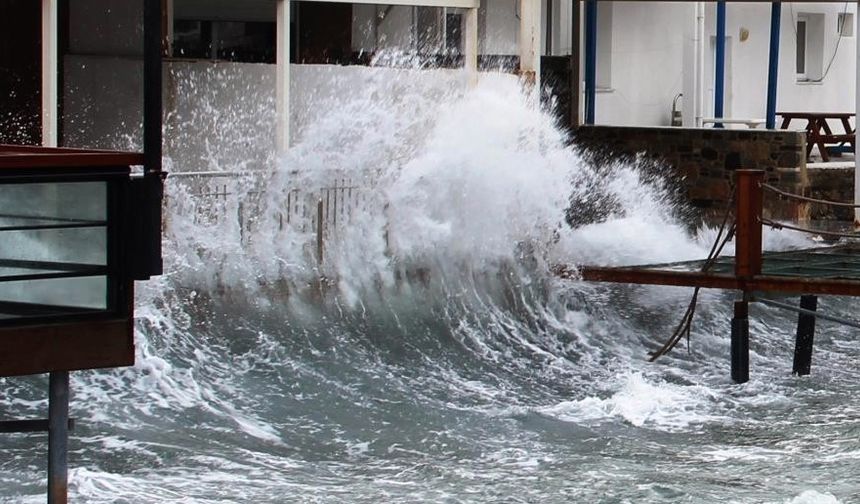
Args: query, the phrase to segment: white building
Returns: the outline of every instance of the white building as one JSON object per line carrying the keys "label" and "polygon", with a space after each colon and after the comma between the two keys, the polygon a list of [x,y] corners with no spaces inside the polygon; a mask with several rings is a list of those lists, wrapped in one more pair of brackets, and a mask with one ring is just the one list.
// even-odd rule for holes
{"label": "white building", "polygon": [[[596,123],[624,125],[670,125],[673,99],[683,93],[678,107],[683,109],[684,125],[695,126],[695,97],[703,96],[703,117],[714,117],[714,67],[716,18],[714,2],[704,3],[702,51],[705,60],[703,85],[697,90],[695,80],[696,56],[699,43],[696,39],[697,2],[613,2],[599,3]],[[856,2],[805,2],[782,4],[777,111],[803,111],[854,112]],[[761,118],[765,116],[771,9],[770,3],[727,2],[724,117]],[[558,47],[562,53],[569,48],[563,41]]]}
{"label": "white building", "polygon": [[[425,0],[424,4],[479,5],[479,9],[292,1],[279,23],[289,23],[289,44],[279,43],[278,0],[166,0],[164,28],[167,33],[165,93],[166,125],[177,115],[187,118],[202,106],[215,109],[235,98],[230,93],[259,97],[259,114],[276,114],[278,68],[287,68],[293,136],[298,135],[309,108],[306,101],[329,77],[350,71],[330,64],[400,64],[378,55],[396,53],[424,63],[462,66],[469,50],[470,12],[477,12],[477,53],[482,66],[512,69],[518,57],[526,67],[537,66],[540,55],[565,56],[571,53],[571,0],[457,0]],[[714,114],[715,2],[598,1],[596,124],[670,126],[674,102],[688,127]],[[64,143],[77,146],[118,147],[118,139],[139,137],[142,70],[141,15],[140,1],[90,0],[43,0],[43,5],[56,5],[61,34],[59,42],[59,131]],[[808,3],[783,3],[777,109],[781,111],[854,111],[856,2]],[[770,2],[727,2],[727,13],[724,117],[762,119],[765,115],[770,20]],[[26,18],[40,15],[32,0],[7,0],[12,9],[5,18],[26,27]],[[194,77],[206,87],[185,101],[176,76]],[[277,48],[289,46],[291,65],[276,65]],[[359,89],[338,89],[345,99]],[[10,122],[0,114],[0,132]],[[524,32],[535,43],[520,44]],[[5,73],[33,71],[17,66]],[[536,58],[525,56],[533,45]]]}

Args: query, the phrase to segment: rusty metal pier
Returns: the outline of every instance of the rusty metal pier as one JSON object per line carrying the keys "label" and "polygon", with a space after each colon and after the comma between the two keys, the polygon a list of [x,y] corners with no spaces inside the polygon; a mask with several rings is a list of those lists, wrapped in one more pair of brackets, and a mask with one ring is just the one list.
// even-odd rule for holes
{"label": "rusty metal pier", "polygon": [[[765,254],[762,250],[762,225],[782,226],[762,217],[763,190],[773,190],[764,181],[764,170],[737,170],[736,175],[734,217],[735,254],[706,260],[624,267],[584,266],[577,272],[586,281],[693,287],[739,291],[731,324],[731,349],[732,379],[739,384],[749,380],[749,303],[758,302],[799,313],[795,356],[793,370],[796,375],[810,374],[813,336],[816,318],[832,320],[851,326],[858,324],[816,313],[817,295],[860,296],[860,243]],[[767,299],[766,293],[802,295],[799,309]],[[787,228],[813,232],[809,229],[786,225]],[[852,236],[839,233],[828,234],[842,236]],[[802,199],[801,195],[788,195]]]}

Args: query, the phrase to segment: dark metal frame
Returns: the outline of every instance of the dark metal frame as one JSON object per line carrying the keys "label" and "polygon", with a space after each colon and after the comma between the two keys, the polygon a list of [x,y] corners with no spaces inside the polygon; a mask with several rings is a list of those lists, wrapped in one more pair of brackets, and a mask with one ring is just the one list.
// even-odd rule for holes
{"label": "dark metal frame", "polygon": [[[129,241],[130,227],[125,221],[132,209],[128,207],[129,166],[99,167],[97,174],[90,168],[42,168],[26,171],[27,175],[16,170],[0,170],[0,185],[15,184],[104,182],[106,186],[106,215],[104,221],[62,220],[56,224],[0,227],[0,231],[104,227],[106,235],[106,261],[104,265],[83,264],[64,262],[0,259],[0,266],[28,267],[35,270],[53,270],[0,277],[0,284],[16,281],[104,276],[106,280],[106,302],[103,310],[29,303],[0,302],[0,308],[11,308],[19,311],[20,316],[0,320],[0,329],[35,324],[62,323],[130,317],[130,281],[125,246]],[[59,220],[47,216],[44,220]]]}

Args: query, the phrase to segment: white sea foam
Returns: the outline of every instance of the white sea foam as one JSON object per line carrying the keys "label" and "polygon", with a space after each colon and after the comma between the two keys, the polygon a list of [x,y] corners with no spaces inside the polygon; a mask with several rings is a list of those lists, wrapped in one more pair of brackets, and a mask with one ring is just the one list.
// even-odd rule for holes
{"label": "white sea foam", "polygon": [[692,424],[715,420],[717,417],[711,412],[713,396],[706,388],[698,386],[683,386],[666,383],[653,383],[639,373],[629,373],[618,377],[610,397],[589,397],[575,401],[566,401],[559,404],[538,409],[540,413],[573,423],[603,421],[617,417],[634,426],[658,430],[674,431],[687,428]]}
{"label": "white sea foam", "polygon": [[815,490],[806,490],[794,498],[785,500],[785,504],[840,504],[843,502],[830,493],[821,493]]}

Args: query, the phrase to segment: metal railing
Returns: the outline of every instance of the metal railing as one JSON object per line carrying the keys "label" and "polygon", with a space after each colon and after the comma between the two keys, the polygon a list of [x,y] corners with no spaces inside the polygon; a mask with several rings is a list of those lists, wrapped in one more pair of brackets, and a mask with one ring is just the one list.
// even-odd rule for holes
{"label": "metal railing", "polygon": [[[262,211],[276,211],[274,218],[280,231],[291,230],[301,233],[313,233],[317,260],[322,262],[325,242],[331,239],[358,214],[367,212],[370,202],[369,191],[349,177],[335,176],[333,182],[315,189],[288,188],[282,192],[282,204],[265,209],[262,203],[262,195],[270,196],[272,189],[266,187],[262,171],[244,171],[240,172],[195,172],[171,174],[168,179],[184,186],[186,196],[193,198],[190,207],[194,213],[194,224],[214,225],[228,218],[236,218],[239,222],[243,242],[249,238],[258,222]],[[165,206],[170,206],[170,190],[165,198]]]}

